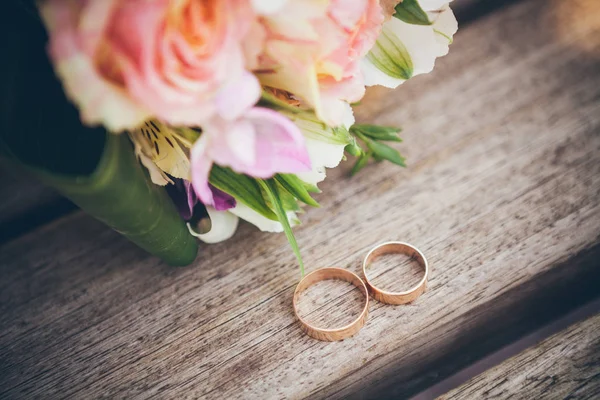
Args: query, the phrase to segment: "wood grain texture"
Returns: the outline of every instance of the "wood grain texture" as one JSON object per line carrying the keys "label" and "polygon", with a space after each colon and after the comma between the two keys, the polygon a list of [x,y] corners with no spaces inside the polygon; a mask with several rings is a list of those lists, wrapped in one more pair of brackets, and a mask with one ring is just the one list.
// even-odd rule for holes
{"label": "wood grain texture", "polygon": [[0,243],[17,237],[22,233],[38,226],[42,223],[46,223],[65,212],[74,208],[66,199],[62,199],[54,189],[45,187],[23,174],[5,160],[0,159],[0,195]]}
{"label": "wood grain texture", "polygon": [[554,335],[531,348],[468,381],[468,382],[440,397],[439,400],[463,400],[492,398],[497,399],[536,399],[540,400],[551,399],[596,399],[600,397],[600,314],[574,325],[564,331]]}
{"label": "wood grain texture", "polygon": [[46,189],[26,178],[13,169],[5,160],[0,159],[0,178],[3,183],[0,190],[0,197],[1,201],[0,208],[0,225],[17,215],[23,214],[25,210],[33,208],[42,202],[45,202],[58,196],[49,189]]}
{"label": "wood grain texture", "polygon": [[[410,81],[395,91],[372,89],[357,116],[360,121],[403,126],[405,143],[399,147],[410,162],[407,170],[385,164],[371,165],[351,180],[344,176],[348,168],[331,171],[318,200],[324,207],[308,211],[296,233],[308,271],[325,266],[346,267],[359,274],[363,257],[376,242],[401,239],[419,247],[431,263],[428,291],[411,305],[397,306],[371,303],[368,322],[357,335],[341,342],[323,343],[307,337],[296,323],[290,302],[299,277],[298,268],[284,236],[258,232],[244,223],[230,242],[203,247],[198,261],[187,269],[168,268],[84,214],[71,215],[0,247],[0,398],[64,397],[158,398],[320,398],[369,397],[365,392],[393,376],[405,383],[397,397],[403,397],[451,372],[431,369],[436,360],[466,361],[454,354],[457,342],[473,340],[473,329],[507,316],[519,315],[521,307],[504,301],[531,293],[548,293],[549,288],[586,276],[597,277],[597,257],[588,257],[586,263],[568,263],[575,254],[586,254],[600,242],[600,19],[600,4],[595,0],[559,1],[529,0],[497,12],[460,30],[448,56],[440,60],[434,73]],[[580,282],[578,296],[595,283],[588,278]],[[503,333],[496,328],[483,339]]]}

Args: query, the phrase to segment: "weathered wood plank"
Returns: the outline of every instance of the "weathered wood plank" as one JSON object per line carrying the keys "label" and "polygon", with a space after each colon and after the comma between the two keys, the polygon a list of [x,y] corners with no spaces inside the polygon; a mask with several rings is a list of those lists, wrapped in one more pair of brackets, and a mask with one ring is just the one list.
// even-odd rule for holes
{"label": "weathered wood plank", "polygon": [[555,399],[560,398],[595,399],[600,397],[600,314],[574,325],[564,331],[554,335],[535,346],[509,359],[497,366],[473,378],[466,383],[442,396],[440,400],[480,399],[484,398],[505,399]]}
{"label": "weathered wood plank", "polygon": [[11,169],[6,161],[0,159],[0,178],[3,182],[0,194],[0,198],[2,202],[0,206],[0,225],[15,215],[22,214],[23,210],[29,208],[31,204],[39,201],[38,192],[43,192],[38,185],[27,180],[15,171]]}
{"label": "weathered wood plank", "polygon": [[[600,22],[592,16],[600,10],[597,2],[578,0],[561,10],[562,1],[530,0],[472,24],[458,34],[451,53],[431,76],[417,78],[396,91],[372,90],[358,118],[405,126],[404,152],[411,165],[406,171],[386,164],[370,166],[351,181],[339,170],[331,172],[319,200],[325,207],[308,211],[297,234],[309,271],[320,266],[343,266],[358,272],[361,259],[373,243],[396,238],[414,243],[428,256],[433,268],[428,292],[412,305],[394,307],[372,304],[368,323],[356,337],[337,343],[318,343],[302,334],[293,317],[290,300],[299,275],[284,236],[258,233],[244,224],[231,242],[205,247],[195,266],[176,270],[163,265],[91,219],[80,214],[70,216],[0,248],[0,389],[3,397],[61,396],[92,397],[202,396],[211,397],[345,397],[409,364],[416,373],[425,373],[432,360],[442,358],[456,341],[481,321],[495,317],[485,314],[506,294],[524,288],[552,273],[574,255],[600,242],[600,159],[600,74],[598,57]],[[589,267],[572,268],[571,276],[580,277]],[[440,377],[423,375],[422,381],[434,381]],[[418,390],[418,381],[402,393]]]}
{"label": "weathered wood plank", "polygon": [[67,201],[62,199],[55,191],[42,185],[20,173],[15,167],[4,160],[0,159],[0,180],[2,184],[0,188],[0,243],[17,236],[21,233],[37,226],[41,223],[46,223],[68,209]]}

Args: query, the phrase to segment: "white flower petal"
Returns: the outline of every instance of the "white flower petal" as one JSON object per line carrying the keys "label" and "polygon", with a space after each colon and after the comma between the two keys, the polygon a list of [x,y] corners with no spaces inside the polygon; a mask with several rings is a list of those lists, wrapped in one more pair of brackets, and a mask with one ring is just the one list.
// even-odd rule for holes
{"label": "white flower petal", "polygon": [[350,129],[350,128],[355,122],[355,120],[352,107],[349,103],[344,103],[346,104],[342,119],[342,124],[346,129]]}
{"label": "white flower petal", "polygon": [[348,103],[344,103],[343,125],[337,128],[333,128],[324,124],[313,113],[308,113],[286,114],[299,128],[304,136],[306,149],[310,158],[312,170],[307,172],[299,173],[295,174],[306,183],[315,184],[324,180],[326,176],[325,168],[333,168],[337,166],[343,158],[345,146],[351,142],[350,135],[347,130],[350,126],[354,124],[354,118],[352,108]]}
{"label": "white flower petal", "polygon": [[428,11],[437,10],[447,5],[451,0],[419,0],[418,2],[421,7],[424,11]]}
{"label": "white flower petal", "polygon": [[424,73],[428,73],[432,71],[437,53],[437,43],[435,39],[434,32],[431,26],[427,26],[408,24],[395,18],[385,24],[389,25],[390,29],[402,43],[410,56],[413,66],[413,76]]}
{"label": "white flower petal", "polygon": [[457,29],[456,21],[448,6],[440,12],[435,14],[436,18],[432,26],[409,24],[393,17],[385,23],[374,47],[361,62],[361,68],[367,85],[373,85],[377,84],[392,88],[396,87],[410,77],[421,74],[428,73],[433,69],[436,58],[446,54],[448,50],[448,45]]}
{"label": "white flower petal", "polygon": [[361,61],[361,71],[363,75],[365,84],[366,86],[370,86],[379,85],[389,88],[395,88],[405,81],[404,79],[396,78],[389,75],[384,72],[376,66],[369,60],[365,56]]}
{"label": "white flower petal", "polygon": [[[228,211],[249,222],[257,227],[262,231],[271,232],[283,232],[283,226],[277,221],[271,220],[265,217],[238,201],[236,206]],[[297,216],[294,212],[287,212],[291,227],[299,223]]]}
{"label": "white flower petal", "polygon": [[338,166],[344,155],[345,144],[328,143],[314,139],[307,138],[305,144],[311,161],[312,171],[296,174],[299,178],[305,182],[313,185],[324,180],[326,176],[326,168],[333,168]]}
{"label": "white flower petal", "polygon": [[206,209],[209,215],[211,222],[211,228],[209,232],[201,234],[196,233],[189,223],[187,225],[190,232],[193,236],[197,237],[202,241],[206,243],[217,243],[231,238],[236,231],[239,221],[238,217],[228,211],[218,211],[211,207],[206,205]]}
{"label": "white flower petal", "polygon": [[433,25],[436,40],[439,46],[438,51],[438,56],[442,56],[448,54],[449,46],[452,42],[453,36],[458,30],[458,23],[452,11],[449,7],[446,7],[437,17]]}

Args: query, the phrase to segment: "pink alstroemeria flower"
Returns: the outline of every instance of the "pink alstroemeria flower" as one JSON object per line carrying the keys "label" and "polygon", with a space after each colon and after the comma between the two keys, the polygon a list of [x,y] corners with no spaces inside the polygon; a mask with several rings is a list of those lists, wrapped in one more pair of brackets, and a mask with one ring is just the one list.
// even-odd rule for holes
{"label": "pink alstroemeria flower", "polygon": [[208,182],[209,175],[213,163],[231,167],[234,171],[258,178],[269,178],[278,173],[293,173],[311,171],[310,159],[304,143],[304,137],[296,125],[285,116],[275,111],[259,107],[253,107],[243,113],[240,117],[233,120],[229,120],[222,118],[215,118],[211,123],[204,126],[202,135],[197,141],[191,151],[192,177],[192,182],[198,196],[204,204],[213,205],[215,201]]}
{"label": "pink alstroemeria flower", "polygon": [[192,172],[192,184],[200,200],[206,205],[215,205],[216,200],[208,182],[213,163],[230,167],[235,171],[259,178],[268,178],[277,173],[292,173],[310,171],[311,165],[302,132],[292,121],[280,113],[266,108],[254,107],[260,97],[261,88],[254,75],[246,72],[236,84],[229,85],[222,89],[216,103],[216,115],[202,126],[203,132],[192,148],[190,156]]}

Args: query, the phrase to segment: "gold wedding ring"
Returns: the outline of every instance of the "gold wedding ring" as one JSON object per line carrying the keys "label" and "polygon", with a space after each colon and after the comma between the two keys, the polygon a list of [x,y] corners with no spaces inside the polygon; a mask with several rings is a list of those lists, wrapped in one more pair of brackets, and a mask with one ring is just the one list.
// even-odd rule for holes
{"label": "gold wedding ring", "polygon": [[[294,312],[301,324],[303,331],[310,336],[321,341],[338,341],[349,337],[357,333],[364,325],[368,315],[369,294],[366,285],[359,276],[345,269],[332,267],[317,269],[306,275],[298,284],[295,290],[293,301]],[[302,292],[314,284],[324,280],[340,280],[348,282],[352,284],[360,290],[364,296],[364,306],[360,314],[354,321],[347,325],[339,328],[331,329],[320,328],[312,325],[302,318],[298,312],[298,300]]]}
{"label": "gold wedding ring", "polygon": [[[413,301],[422,294],[425,290],[429,272],[429,268],[428,263],[424,255],[415,247],[407,243],[401,242],[386,242],[377,246],[370,251],[365,258],[363,264],[363,274],[367,285],[373,297],[380,302],[395,305],[408,303]],[[389,253],[404,254],[417,261],[424,271],[424,275],[417,285],[407,291],[395,292],[386,291],[378,288],[370,281],[367,274],[367,270],[372,262],[380,256],[384,254],[391,254]]]}

